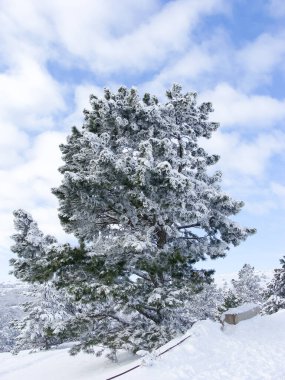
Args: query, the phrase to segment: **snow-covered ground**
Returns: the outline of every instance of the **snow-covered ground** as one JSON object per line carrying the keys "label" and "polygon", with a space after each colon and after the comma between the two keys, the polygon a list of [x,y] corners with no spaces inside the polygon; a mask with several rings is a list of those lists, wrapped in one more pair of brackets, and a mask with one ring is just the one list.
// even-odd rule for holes
{"label": "snow-covered ground", "polygon": [[[151,365],[141,367],[118,378],[120,380],[232,380],[285,380],[285,309],[270,316],[258,316],[234,326],[228,325],[222,330],[220,324],[209,321],[197,322],[187,334],[191,336],[181,344],[153,361]],[[119,357],[119,363],[112,363],[104,358],[97,358],[91,355],[81,354],[70,358],[67,348],[31,354],[22,351],[17,357],[7,353],[0,354],[0,380],[105,380],[134,366],[141,363],[141,359],[122,352]],[[160,351],[178,342],[181,338],[173,341],[164,347]]]}

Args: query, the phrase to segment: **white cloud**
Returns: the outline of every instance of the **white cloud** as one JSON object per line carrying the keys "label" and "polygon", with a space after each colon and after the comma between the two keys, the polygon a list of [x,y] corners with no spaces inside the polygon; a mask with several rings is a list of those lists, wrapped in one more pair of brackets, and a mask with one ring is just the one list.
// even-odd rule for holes
{"label": "white cloud", "polygon": [[274,69],[280,69],[284,71],[285,53],[285,32],[283,29],[281,32],[273,34],[264,33],[258,36],[255,40],[250,42],[239,50],[236,55],[237,59],[237,64],[242,68],[245,73],[246,78],[242,78],[242,81],[249,87],[253,85],[257,86],[261,83],[271,82],[271,75]]}
{"label": "white cloud", "polygon": [[221,158],[215,169],[221,169],[223,176],[222,187],[237,199],[241,199],[245,201],[245,205],[244,212],[248,215],[269,215],[279,209],[285,206],[285,186],[275,183],[271,183],[270,179],[272,174],[269,170],[276,156],[280,155],[284,157],[285,147],[285,135],[281,132],[271,132],[259,134],[250,138],[247,136],[242,137],[238,132],[223,132],[219,129],[210,140],[204,140],[203,145],[208,152],[219,154]]}
{"label": "white cloud", "polygon": [[268,8],[271,15],[277,18],[280,18],[285,16],[285,4],[284,0],[269,0]]}
{"label": "white cloud", "polygon": [[274,33],[263,33],[252,40],[248,41],[237,48],[234,43],[227,34],[225,30],[218,28],[214,28],[211,36],[202,42],[198,42],[193,38],[189,38],[187,46],[181,54],[176,54],[168,60],[165,60],[164,64],[159,73],[155,75],[142,86],[145,91],[149,88],[152,93],[156,92],[162,93],[174,82],[180,82],[185,88],[198,91],[202,91],[206,88],[219,87],[224,87],[228,86],[228,91],[231,87],[234,91],[252,94],[262,86],[268,86],[272,84],[273,79],[273,74],[285,75],[284,65],[285,61],[285,30],[284,28]]}
{"label": "white cloud", "polygon": [[[106,27],[101,28],[101,21],[98,29],[93,30],[97,20],[96,9],[90,9],[90,1],[85,11],[76,13],[76,26],[73,21],[75,14],[71,15],[66,12],[56,12],[57,17],[55,21],[61,41],[70,52],[86,60],[94,70],[108,73],[124,69],[145,71],[152,68],[156,68],[172,52],[179,52],[186,48],[189,38],[188,34],[198,22],[199,16],[220,10],[221,0],[210,0],[190,1],[179,0],[174,2],[168,2],[157,12],[141,14],[139,9],[135,6],[135,12],[139,12],[134,17],[133,6],[129,6],[131,2],[123,3],[123,7],[117,5],[112,11],[113,17],[108,17],[109,22]],[[124,23],[126,9],[128,9],[127,14],[131,14],[134,21],[139,20],[141,22],[134,23],[126,33],[112,33],[112,28],[116,25]],[[90,35],[94,35],[94,42],[90,44]],[[98,8],[101,9],[102,3],[98,2]],[[107,7],[111,3],[107,2]],[[104,1],[104,10],[106,6]],[[112,6],[116,3],[112,2]]]}
{"label": "white cloud", "polygon": [[223,0],[180,0],[163,3],[149,0],[137,2],[126,0],[116,2],[109,0],[85,0],[80,3],[76,0],[46,1],[27,0],[23,5],[16,0],[4,1],[2,18],[3,26],[3,40],[7,49],[17,38],[22,41],[39,56],[36,46],[38,43],[43,45],[44,49],[38,48],[44,57],[49,53],[49,58],[53,57],[68,65],[73,63],[78,64],[78,59],[83,63],[94,70],[108,74],[126,69],[136,72],[156,68],[168,58],[170,53],[183,52],[189,43],[189,34],[199,22],[201,16],[224,11]]}
{"label": "white cloud", "polygon": [[219,83],[214,90],[204,92],[200,96],[200,101],[212,101],[215,112],[211,115],[211,119],[220,122],[223,127],[243,126],[247,129],[258,128],[268,128],[279,123],[285,126],[285,100],[279,100],[269,96],[257,95],[248,95],[238,91],[226,83]]}
{"label": "white cloud", "polygon": [[280,210],[285,208],[285,186],[277,182],[267,182],[267,187],[260,191],[258,195],[259,199],[257,201],[254,196],[250,202],[246,203],[245,210],[253,214],[260,215],[264,215],[272,211]]}
{"label": "white cloud", "polygon": [[99,97],[103,97],[103,88],[100,88],[94,84],[90,84],[86,83],[75,87],[73,90],[74,96],[74,103],[73,112],[65,118],[64,123],[68,129],[72,126],[81,126],[84,118],[83,111],[85,109],[90,109],[89,99],[91,94]]}
{"label": "white cloud", "polygon": [[15,65],[20,61],[21,56],[27,56],[36,59],[42,63],[50,53],[47,43],[54,38],[53,29],[52,25],[42,12],[41,7],[44,2],[41,2],[30,0],[24,2],[17,0],[2,0],[0,6],[0,22],[1,26],[0,33],[0,39],[1,49],[0,54],[2,64]]}
{"label": "white cloud", "polygon": [[275,201],[274,201],[270,199],[262,199],[264,200],[255,201],[251,200],[250,202],[246,202],[244,209],[244,211],[248,212],[252,214],[260,216],[265,215],[269,213],[274,210],[276,210],[278,206]]}
{"label": "white cloud", "polygon": [[[27,150],[26,154],[27,160],[13,168],[0,171],[0,180],[1,184],[0,191],[1,204],[0,211],[0,227],[1,231],[0,238],[0,245],[9,246],[9,236],[12,230],[12,211],[18,208],[22,208],[26,209],[33,214],[34,213],[39,217],[38,221],[40,225],[43,224],[48,232],[57,230],[57,234],[62,235],[58,221],[56,224],[57,216],[57,201],[50,191],[51,187],[56,186],[60,183],[60,175],[57,169],[62,164],[60,151],[58,145],[65,141],[65,134],[58,132],[45,132],[36,138],[33,145]],[[51,218],[46,218],[48,214]]]}
{"label": "white cloud", "polygon": [[31,178],[40,178],[49,182],[55,181],[56,183],[59,179],[60,175],[56,169],[62,162],[61,159],[61,153],[59,147],[60,144],[65,142],[66,134],[61,132],[55,132],[51,131],[49,132],[45,132],[37,136],[33,146],[27,153],[28,161],[24,164],[17,170],[18,178],[22,177],[23,179],[28,180]]}
{"label": "white cloud", "polygon": [[4,123],[12,123],[28,129],[34,129],[49,128],[53,126],[51,115],[57,111],[64,109],[65,106],[60,85],[54,81],[47,71],[36,62],[28,57],[21,57],[18,65],[5,72],[0,75],[0,95],[1,99],[0,124],[2,129]]}
{"label": "white cloud", "polygon": [[276,182],[272,182],[271,185],[271,189],[273,193],[273,194],[277,195],[280,199],[283,199],[284,206],[285,204],[285,186],[281,184]]}
{"label": "white cloud", "polygon": [[12,124],[2,124],[0,128],[1,133],[0,146],[0,170],[11,167],[22,161],[22,151],[29,147],[29,136],[25,132],[18,129]]}
{"label": "white cloud", "polygon": [[155,94],[164,94],[166,89],[170,88],[173,83],[180,83],[186,88],[193,87],[193,84],[198,82],[201,77],[214,71],[219,64],[219,57],[210,53],[208,47],[196,46],[196,45],[188,49],[190,50],[177,60],[173,62],[173,61],[162,69],[154,78],[139,87],[145,92],[149,92]]}
{"label": "white cloud", "polygon": [[273,194],[277,197],[278,206],[281,207],[285,207],[285,185],[277,182],[272,182],[271,185],[271,190]]}
{"label": "white cloud", "polygon": [[219,165],[226,174],[227,177],[231,176],[235,178],[237,175],[246,177],[250,176],[256,178],[261,178],[265,175],[268,163],[273,156],[279,154],[283,154],[285,147],[285,135],[282,133],[275,133],[261,134],[252,140],[250,140],[243,138],[236,132],[230,133],[225,133],[218,131],[213,135],[211,139],[203,142],[203,144],[208,152],[219,154],[221,157]]}

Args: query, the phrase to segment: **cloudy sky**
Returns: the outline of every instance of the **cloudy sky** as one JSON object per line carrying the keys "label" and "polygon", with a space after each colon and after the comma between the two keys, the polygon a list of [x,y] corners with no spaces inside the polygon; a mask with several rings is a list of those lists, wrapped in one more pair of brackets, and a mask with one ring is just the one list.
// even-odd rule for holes
{"label": "cloudy sky", "polygon": [[246,201],[244,209],[237,218],[242,224],[258,228],[258,233],[240,246],[232,250],[226,258],[204,265],[216,268],[218,273],[237,271],[246,261],[259,269],[269,269],[279,266],[279,260],[285,253],[285,0],[142,0],[138,1],[128,0],[0,0],[0,230],[0,281],[8,278],[8,261],[11,256],[9,236],[13,233],[12,210],[20,207],[30,211],[44,232],[55,234],[62,242],[66,239],[57,220],[57,202],[50,192],[50,188],[60,183],[60,176],[57,170],[61,163],[58,145],[64,141],[72,125],[81,125],[83,108],[87,106],[90,93],[100,94],[105,86],[115,89],[120,85],[135,86],[141,93],[148,91],[161,97],[173,82],[181,83],[186,91],[198,91],[200,101],[212,101],[215,111],[211,118],[221,124],[219,131],[206,143],[208,150],[221,155],[219,166],[224,173],[223,188],[235,198]]}

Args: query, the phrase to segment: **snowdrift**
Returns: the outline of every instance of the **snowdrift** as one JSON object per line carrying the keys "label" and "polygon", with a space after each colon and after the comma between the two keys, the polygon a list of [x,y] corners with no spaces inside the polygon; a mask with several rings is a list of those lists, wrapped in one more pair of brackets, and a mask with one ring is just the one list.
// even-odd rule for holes
{"label": "snowdrift", "polygon": [[[120,380],[235,380],[278,380],[285,379],[285,309],[269,316],[258,316],[237,325],[228,325],[222,330],[220,324],[208,320],[197,322],[187,334],[192,336],[181,344],[154,360],[149,359],[145,360],[146,364],[118,378]],[[0,380],[104,380],[123,372],[136,365],[142,363],[142,359],[123,352],[119,356],[119,363],[112,363],[104,358],[97,358],[91,355],[80,354],[75,357],[70,357],[67,348],[53,350],[31,354],[22,351],[17,357],[7,353],[0,354]],[[183,337],[169,343],[160,349],[158,353],[180,341]]]}

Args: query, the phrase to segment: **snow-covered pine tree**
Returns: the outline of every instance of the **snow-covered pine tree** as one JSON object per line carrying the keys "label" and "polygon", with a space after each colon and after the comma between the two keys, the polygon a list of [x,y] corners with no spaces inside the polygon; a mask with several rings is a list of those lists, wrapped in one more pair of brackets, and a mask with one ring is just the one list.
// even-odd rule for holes
{"label": "snow-covered pine tree", "polygon": [[[15,345],[15,341],[17,333],[16,329],[11,326],[11,322],[18,316],[18,310],[8,309],[9,310],[5,309],[0,311],[0,352],[4,352],[11,351]],[[0,296],[1,298],[1,293]]]}
{"label": "snow-covered pine tree", "polygon": [[245,303],[254,303],[258,304],[262,303],[264,298],[263,293],[264,293],[264,289],[262,285],[262,276],[259,276],[255,271],[254,267],[248,264],[244,264],[240,271],[238,273],[238,279],[232,279],[230,287],[227,283],[224,283],[223,289],[224,301],[222,305],[219,308],[220,314],[228,310],[228,309],[237,307]]}
{"label": "snow-covered pine tree", "polygon": [[28,298],[28,293],[29,285],[18,283],[0,283],[0,352],[7,352],[12,350],[15,345],[16,341],[17,331],[13,326],[13,321],[23,319],[23,311],[21,306]]}
{"label": "snow-covered pine tree", "polygon": [[193,295],[186,303],[183,312],[191,313],[192,317],[192,321],[195,322],[199,320],[210,319],[215,320],[219,318],[219,312],[220,308],[224,301],[224,295],[222,289],[218,288],[214,282],[210,284],[206,284],[203,286],[203,290]]}
{"label": "snow-covered pine tree", "polygon": [[[54,272],[54,280],[57,285],[66,287],[84,307],[73,321],[71,330],[81,330],[80,343],[72,352],[82,349],[89,352],[96,344],[113,349],[124,348],[132,351],[153,349],[163,344],[180,332],[184,332],[191,324],[190,313],[178,313],[194,293],[203,288],[203,284],[210,283],[213,271],[195,269],[195,263],[208,257],[213,259],[225,256],[231,245],[237,245],[256,230],[242,227],[228,218],[241,210],[243,202],[233,200],[220,190],[221,173],[207,174],[207,168],[218,161],[218,155],[210,155],[198,144],[201,138],[209,138],[219,125],[207,120],[212,108],[210,103],[197,104],[195,92],[183,94],[180,85],[175,85],[167,94],[167,103],[160,103],[156,97],[147,94],[141,99],[135,89],[120,88],[116,94],[106,89],[103,100],[91,95],[91,111],[85,111],[85,121],[82,129],[73,128],[66,144],[61,146],[65,165],[59,169],[63,176],[62,184],[53,191],[60,203],[59,216],[65,231],[74,234],[80,242],[80,247],[72,248],[67,245],[58,248],[58,255],[47,245],[48,254],[41,261],[44,265],[43,278]],[[24,268],[24,276],[19,261],[14,261],[14,274],[27,280],[40,280],[41,273],[40,268],[34,271],[33,261],[29,261],[30,267]],[[13,251],[21,255],[26,246],[17,239]]]}
{"label": "snow-covered pine tree", "polygon": [[223,303],[219,306],[218,310],[220,314],[220,315],[231,308],[234,308],[239,306],[243,303],[242,302],[237,296],[232,288],[229,288],[227,283],[226,283],[223,288]]}
{"label": "snow-covered pine tree", "polygon": [[285,255],[280,261],[282,267],[274,270],[274,276],[272,280],[269,284],[267,289],[265,293],[267,299],[262,308],[262,313],[267,314],[272,314],[276,312],[281,309],[285,309]]}
{"label": "snow-covered pine tree", "polygon": [[15,243],[11,248],[12,252],[18,256],[10,260],[10,264],[14,267],[10,274],[14,274],[19,279],[23,281],[32,282],[38,281],[41,282],[49,279],[50,275],[50,271],[46,272],[48,267],[49,261],[54,257],[53,253],[57,253],[58,245],[56,239],[49,235],[44,235],[39,229],[37,224],[33,219],[31,215],[22,209],[14,210],[14,224],[16,232],[12,237]]}
{"label": "snow-covered pine tree", "polygon": [[251,303],[249,302],[260,304],[263,300],[263,288],[261,285],[262,280],[260,276],[256,273],[254,267],[248,264],[244,264],[244,265],[238,273],[238,280],[232,279],[233,290],[234,294],[241,304],[244,303]]}
{"label": "snow-covered pine tree", "polygon": [[12,352],[16,353],[23,349],[29,349],[34,350],[43,349],[47,349],[54,345],[60,344],[67,339],[66,330],[66,325],[73,315],[74,311],[69,299],[64,290],[57,291],[53,285],[47,282],[47,283],[39,285],[34,285],[29,292],[30,301],[25,303],[23,307],[25,314],[24,318],[14,321],[12,325],[18,332],[15,345]]}

